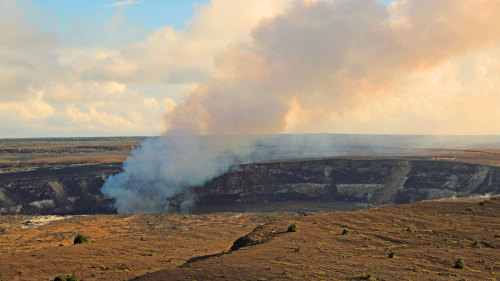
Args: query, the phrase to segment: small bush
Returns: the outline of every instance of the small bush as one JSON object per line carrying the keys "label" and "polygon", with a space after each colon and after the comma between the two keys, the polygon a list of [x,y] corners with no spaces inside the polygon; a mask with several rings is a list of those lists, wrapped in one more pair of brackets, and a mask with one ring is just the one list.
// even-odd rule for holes
{"label": "small bush", "polygon": [[297,227],[297,223],[292,223],[288,228],[288,230],[286,231],[291,232],[297,232],[298,228]]}
{"label": "small bush", "polygon": [[414,263],[412,271],[413,270],[415,272],[417,272],[421,269],[419,269],[419,265],[416,263]]}
{"label": "small bush", "polygon": [[367,273],[363,275],[360,278],[360,279],[365,280],[371,280],[373,281],[377,279],[373,276],[373,274],[371,273]]}
{"label": "small bush", "polygon": [[484,203],[486,202],[479,202],[479,206],[480,204],[481,206],[486,204]]}
{"label": "small bush", "polygon": [[475,248],[481,248],[481,242],[477,241],[475,241],[472,243],[472,247]]}
{"label": "small bush", "polygon": [[476,210],[472,208],[466,208],[466,211],[470,212],[474,212]]}
{"label": "small bush", "polygon": [[74,239],[74,244],[85,244],[89,242],[88,238],[86,236],[81,234],[77,234],[77,235]]}
{"label": "small bush", "polygon": [[360,279],[367,280],[371,280],[373,281],[377,279],[374,276],[377,270],[376,266],[374,265],[369,265],[368,268],[367,272],[364,275],[360,276]]}
{"label": "small bush", "polygon": [[396,254],[396,252],[394,251],[392,251],[388,253],[388,258],[394,258]]}
{"label": "small bush", "polygon": [[406,231],[409,232],[416,232],[416,229],[412,223],[411,225],[406,228]]}
{"label": "small bush", "polygon": [[456,259],[454,267],[456,269],[464,269],[466,267],[465,260],[464,262],[463,258],[460,257]]}
{"label": "small bush", "polygon": [[61,275],[56,277],[55,276],[54,281],[79,281],[79,280],[76,276],[72,275]]}
{"label": "small bush", "polygon": [[342,235],[347,235],[351,234],[352,231],[346,228],[344,228],[342,232]]}

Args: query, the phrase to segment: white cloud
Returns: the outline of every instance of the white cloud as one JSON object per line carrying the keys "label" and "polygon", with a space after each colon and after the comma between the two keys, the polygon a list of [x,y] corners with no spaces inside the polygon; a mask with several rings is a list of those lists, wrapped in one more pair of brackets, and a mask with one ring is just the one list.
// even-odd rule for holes
{"label": "white cloud", "polygon": [[210,79],[214,70],[214,61],[216,54],[222,51],[229,43],[242,40],[246,41],[251,40],[250,32],[262,19],[276,15],[288,7],[291,0],[276,0],[272,1],[264,0],[235,0],[231,1],[221,0],[213,0],[209,3],[197,6],[193,18],[188,24],[185,31],[177,31],[168,26],[163,27],[148,35],[145,42],[139,42],[126,45],[119,49],[108,51],[109,55],[105,59],[97,61],[93,60],[88,62],[86,67],[82,66],[83,59],[75,58],[76,67],[83,71],[82,75],[96,79],[118,79],[123,82],[134,83],[153,83],[160,81],[171,83],[190,83]]}
{"label": "white cloud", "polygon": [[21,101],[12,101],[0,103],[0,116],[2,120],[8,120],[16,122],[20,121],[27,122],[37,120],[42,120],[54,115],[54,108],[49,104],[43,100],[44,92],[38,92],[34,97],[30,97]]}
{"label": "white cloud", "polygon": [[[47,33],[18,12],[0,12],[0,138],[17,127],[49,134],[70,132],[77,134],[157,134],[162,131],[161,116],[166,114],[169,127],[184,127],[201,133],[258,132],[449,133],[500,133],[494,125],[500,123],[496,109],[500,107],[500,46],[500,3],[488,0],[457,0],[452,4],[431,0],[410,0],[394,2],[388,9],[374,0],[330,1],[257,0],[213,0],[196,8],[194,16],[182,32],[167,26],[158,29],[141,41],[125,43],[118,47],[81,47],[65,46],[56,34]],[[111,33],[118,29],[127,19],[119,15],[107,27]],[[3,10],[16,10],[16,1],[0,1]],[[136,4],[141,1],[116,1],[108,5],[122,6]]]}
{"label": "white cloud", "polygon": [[113,2],[104,6],[108,7],[124,7],[136,4],[142,3],[144,1],[140,0],[125,0],[123,1],[119,1]]}

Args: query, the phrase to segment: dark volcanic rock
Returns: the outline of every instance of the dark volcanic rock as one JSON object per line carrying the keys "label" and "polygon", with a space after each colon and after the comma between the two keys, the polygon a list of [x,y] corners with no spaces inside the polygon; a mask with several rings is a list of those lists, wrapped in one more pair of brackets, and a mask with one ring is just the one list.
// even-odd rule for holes
{"label": "dark volcanic rock", "polygon": [[[328,159],[302,160],[247,164],[236,166],[229,172],[212,180],[203,186],[190,188],[184,193],[170,200],[172,211],[183,211],[191,202],[196,206],[210,206],[232,204],[256,204],[299,201],[316,202],[363,202],[375,205],[406,203],[452,196],[465,196],[488,193],[495,194],[500,193],[500,167],[456,162],[408,159],[348,159],[330,158]],[[63,167],[41,168],[30,171],[5,173],[0,174],[0,214],[73,214],[110,213],[115,211],[110,208],[112,201],[106,198],[99,192],[107,177],[121,171],[121,163],[107,163]]]}
{"label": "dark volcanic rock", "polygon": [[233,203],[252,204],[271,202],[296,201],[304,200],[313,201],[342,201],[365,202],[379,205],[383,204],[404,203],[455,196],[465,196],[489,193],[494,194],[500,193],[500,168],[492,166],[466,163],[422,160],[383,159],[379,160],[331,159],[321,159],[317,160],[303,160],[241,165],[236,169],[218,177],[201,187],[193,188],[189,191],[196,194],[196,205],[227,204]]}
{"label": "dark volcanic rock", "polygon": [[109,175],[118,173],[121,169],[121,165],[99,164],[88,165],[53,169],[41,168],[33,171],[8,173],[0,174],[0,214],[78,214],[101,213],[112,213],[116,212],[110,208],[112,201],[103,197],[100,190],[106,179]]}

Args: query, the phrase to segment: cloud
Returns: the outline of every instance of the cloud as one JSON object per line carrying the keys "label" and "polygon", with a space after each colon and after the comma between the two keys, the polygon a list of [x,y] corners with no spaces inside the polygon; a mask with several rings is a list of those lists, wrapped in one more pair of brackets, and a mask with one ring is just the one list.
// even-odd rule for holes
{"label": "cloud", "polygon": [[184,31],[177,31],[168,26],[162,27],[147,36],[145,42],[139,42],[125,45],[104,60],[90,64],[82,74],[93,79],[118,79],[123,82],[134,83],[153,83],[159,81],[166,83],[191,83],[209,79],[213,76],[214,66],[214,56],[232,42],[240,40],[251,40],[250,31],[264,18],[273,16],[289,6],[290,0],[277,0],[273,1],[257,0],[252,1],[240,0],[230,1],[214,0],[209,3],[196,6],[193,17]]}
{"label": "cloud", "polygon": [[[115,47],[66,45],[57,33],[48,32],[28,19],[13,1],[0,1],[0,103],[5,112],[23,111],[18,121],[9,121],[12,126],[36,129],[43,121],[45,127],[62,132],[81,126],[80,134],[116,131],[120,128],[127,128],[127,134],[158,134],[162,127],[161,116],[165,114],[165,130],[203,134],[222,133],[341,132],[350,133],[451,133],[498,134],[496,108],[499,104],[500,16],[500,2],[487,0],[456,0],[452,2],[424,0],[396,1],[387,7],[374,0],[298,1],[283,0],[271,1],[257,0],[213,1],[196,7],[194,15],[183,32],[167,26],[157,29],[141,41],[127,41]],[[120,14],[105,27],[110,32],[116,32],[126,25],[127,18]],[[106,123],[101,120],[104,115],[116,121]],[[69,118],[69,111],[82,118]],[[5,127],[7,122],[0,122],[0,129]],[[139,1],[119,1],[112,4]]]}
{"label": "cloud", "polygon": [[22,101],[12,101],[0,103],[0,115],[2,120],[7,120],[20,121],[18,120],[27,121],[42,120],[54,115],[55,112],[52,106],[44,101],[42,92],[38,92],[35,97],[31,97],[26,99]]}
{"label": "cloud", "polygon": [[[297,2],[287,11],[268,18],[258,24],[252,31],[252,40],[243,41],[233,47],[224,49],[216,56],[217,78],[198,85],[165,119],[169,133],[222,134],[300,132],[385,132],[398,133],[390,128],[391,124],[402,132],[457,133],[456,129],[447,125],[458,120],[459,115],[478,120],[488,120],[486,112],[479,110],[465,110],[466,100],[457,96],[471,94],[463,91],[465,80],[458,77],[466,65],[459,64],[475,60],[473,56],[497,50],[500,42],[500,3],[487,0],[478,1],[458,0],[452,3],[427,0],[407,0],[393,3],[388,11],[386,6],[370,0],[353,0],[349,1],[317,1]],[[394,96],[400,96],[399,103],[403,109],[412,101],[417,109],[428,103],[432,105],[423,107],[430,115],[424,116],[415,110],[401,111],[408,121],[415,119],[420,127],[410,126],[403,130],[397,119],[382,119],[386,112],[374,108],[371,104],[393,103],[399,100]],[[495,82],[475,86],[483,89],[483,99],[499,100],[498,94],[491,85]],[[479,130],[474,126],[462,128],[463,133],[487,133],[486,126]],[[450,62],[457,64],[456,70],[441,67]],[[440,70],[447,79],[435,79]],[[359,120],[356,127],[347,127],[353,120]],[[457,106],[457,100],[464,100],[463,106]],[[427,77],[434,77],[431,85]],[[429,85],[424,91],[420,85]],[[498,133],[498,129],[488,127]]]}
{"label": "cloud", "polygon": [[43,85],[45,81],[49,80],[63,72],[57,63],[57,48],[61,46],[59,39],[53,34],[42,31],[39,26],[29,22],[24,16],[15,6],[14,2],[3,2],[4,8],[0,16],[0,102],[14,100],[18,101],[33,94],[32,89],[36,89]]}
{"label": "cloud", "polygon": [[123,1],[119,1],[113,2],[104,6],[108,7],[124,7],[133,5],[142,3],[144,1],[140,0],[125,0]]}

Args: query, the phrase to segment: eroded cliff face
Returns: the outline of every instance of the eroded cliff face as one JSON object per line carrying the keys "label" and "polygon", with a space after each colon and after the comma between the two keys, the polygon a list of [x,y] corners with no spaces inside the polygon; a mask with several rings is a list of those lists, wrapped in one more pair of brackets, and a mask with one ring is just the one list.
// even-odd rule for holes
{"label": "eroded cliff face", "polygon": [[[188,188],[186,192],[170,200],[172,212],[185,212],[196,206],[243,204],[261,204],[293,201],[322,202],[336,202],[340,201],[361,202],[378,205],[414,202],[422,200],[456,196],[465,196],[490,193],[500,194],[500,168],[494,166],[456,162],[407,159],[331,159],[301,160],[248,164],[236,166],[229,172],[212,180],[203,186]],[[36,169],[31,171],[7,173],[0,174],[0,214],[74,214],[113,213],[112,200],[104,198],[100,190],[106,178],[121,171],[121,165],[108,163],[66,167]]]}
{"label": "eroded cliff face", "polygon": [[[413,202],[424,200],[455,196],[465,196],[490,193],[495,194],[500,193],[500,168],[492,166],[454,162],[394,159],[368,160],[342,159],[322,159],[318,160],[278,162],[241,165],[228,173],[217,178],[201,187],[191,188],[187,193],[195,194],[192,205],[233,204],[231,203],[250,204],[286,201],[321,201],[328,202],[341,201],[364,202],[376,205]],[[180,208],[185,194],[172,201]]]}
{"label": "eroded cliff face", "polygon": [[120,164],[113,165],[107,164],[93,164],[74,167],[67,167],[54,169],[47,168],[37,169],[32,171],[8,173],[0,174],[0,214],[81,214],[104,213],[113,213],[114,211],[110,206],[113,200],[105,199],[100,190],[105,180],[109,175],[117,173],[121,170]]}

